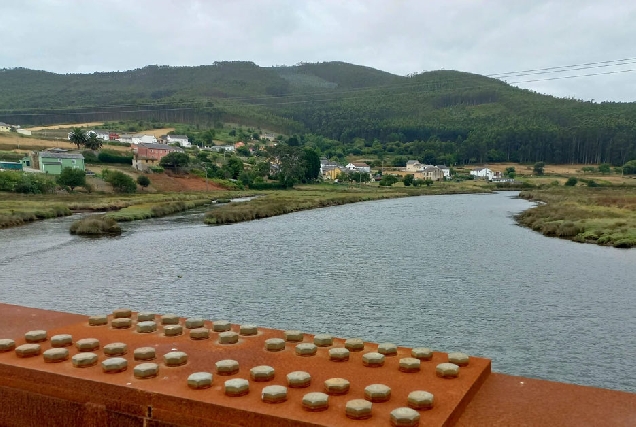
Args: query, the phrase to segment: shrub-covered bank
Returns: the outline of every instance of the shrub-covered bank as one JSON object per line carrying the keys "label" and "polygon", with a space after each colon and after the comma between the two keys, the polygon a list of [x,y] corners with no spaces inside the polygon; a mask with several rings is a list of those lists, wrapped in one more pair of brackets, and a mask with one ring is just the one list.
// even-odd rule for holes
{"label": "shrub-covered bank", "polygon": [[159,203],[140,204],[124,208],[116,212],[106,214],[107,218],[120,222],[126,221],[141,220],[151,218],[163,217],[171,214],[184,211],[211,203],[210,197],[186,201],[178,201]]}
{"label": "shrub-covered bank", "polygon": [[232,203],[218,207],[206,213],[204,223],[211,225],[230,224],[281,215],[299,211],[366,201],[423,195],[444,194],[481,193],[491,191],[482,187],[447,184],[417,189],[365,187],[360,188],[335,190],[320,186],[308,187],[304,189],[273,192],[246,202]]}
{"label": "shrub-covered bank", "polygon": [[520,192],[520,197],[528,200],[544,202],[517,215],[516,219],[519,224],[530,228],[547,236],[557,237],[584,243],[593,243],[621,248],[628,248],[636,246],[636,188],[623,186],[618,187],[591,188],[579,186],[575,187],[552,187],[545,189]]}
{"label": "shrub-covered bank", "polygon": [[122,230],[118,223],[114,220],[103,215],[92,215],[73,222],[70,228],[70,233],[80,235],[91,236],[120,235]]}

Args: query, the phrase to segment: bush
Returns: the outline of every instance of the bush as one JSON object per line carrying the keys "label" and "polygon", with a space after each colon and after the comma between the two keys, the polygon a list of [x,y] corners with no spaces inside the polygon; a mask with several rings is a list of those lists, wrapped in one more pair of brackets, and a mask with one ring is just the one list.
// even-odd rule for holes
{"label": "bush", "polygon": [[39,174],[35,174],[13,171],[0,171],[0,191],[4,191],[27,194],[42,194],[55,192],[56,184],[47,176]]}
{"label": "bush", "polygon": [[102,150],[98,155],[98,160],[103,163],[120,164],[132,165],[133,156],[123,155],[117,152],[109,150]]}
{"label": "bush", "polygon": [[163,173],[165,169],[159,166],[153,166],[148,169],[153,173]]}
{"label": "bush", "polygon": [[566,183],[563,185],[572,187],[577,185],[578,181],[578,179],[574,177],[570,177],[566,182]]}
{"label": "bush", "polygon": [[83,170],[66,167],[62,171],[60,175],[56,179],[58,184],[65,187],[69,187],[72,192],[75,187],[83,186],[86,185],[86,175]]}
{"label": "bush", "polygon": [[121,228],[117,222],[114,219],[105,217],[101,215],[93,215],[73,222],[70,228],[70,233],[72,234],[93,236],[108,235],[117,235],[121,234]]}
{"label": "bush", "polygon": [[135,181],[129,176],[119,171],[111,171],[107,169],[103,171],[103,176],[104,180],[112,185],[115,192],[120,193],[135,193],[137,188]]}
{"label": "bush", "polygon": [[150,181],[148,177],[145,175],[140,175],[137,179],[137,184],[144,188],[148,187],[150,185]]}
{"label": "bush", "polygon": [[95,164],[100,162],[98,157],[93,150],[85,150],[81,153],[83,156],[86,164]]}

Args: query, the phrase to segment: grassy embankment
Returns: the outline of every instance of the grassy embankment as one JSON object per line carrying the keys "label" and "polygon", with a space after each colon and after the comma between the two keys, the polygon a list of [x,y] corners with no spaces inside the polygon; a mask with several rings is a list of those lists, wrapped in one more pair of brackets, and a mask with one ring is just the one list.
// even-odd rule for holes
{"label": "grassy embankment", "polygon": [[370,185],[358,187],[335,186],[331,184],[300,186],[295,190],[275,191],[266,193],[262,196],[246,202],[232,203],[218,207],[206,213],[204,220],[206,224],[213,225],[229,224],[276,216],[299,211],[365,201],[424,195],[483,193],[493,191],[489,188],[471,182],[469,183],[436,183],[430,187],[390,187],[384,188]]}
{"label": "grassy embankment", "polygon": [[163,216],[208,203],[217,198],[240,197],[248,194],[244,192],[216,192],[208,194],[201,193],[189,194],[168,193],[164,194],[137,194],[133,195],[91,194],[79,193],[64,195],[26,195],[11,193],[0,193],[0,228],[22,225],[36,220],[70,215],[74,212],[104,212],[113,211],[107,215],[118,221],[126,221]]}
{"label": "grassy embankment", "polygon": [[524,191],[520,193],[520,197],[528,200],[545,202],[516,216],[518,223],[548,236],[558,237],[584,243],[593,243],[621,248],[627,248],[636,246],[636,187],[627,186],[595,188],[578,186],[574,187],[552,187],[536,190]]}
{"label": "grassy embankment", "polygon": [[103,215],[92,215],[73,222],[70,228],[70,233],[74,234],[90,236],[99,236],[108,235],[112,236],[121,234],[121,228],[117,222],[111,218],[107,218]]}

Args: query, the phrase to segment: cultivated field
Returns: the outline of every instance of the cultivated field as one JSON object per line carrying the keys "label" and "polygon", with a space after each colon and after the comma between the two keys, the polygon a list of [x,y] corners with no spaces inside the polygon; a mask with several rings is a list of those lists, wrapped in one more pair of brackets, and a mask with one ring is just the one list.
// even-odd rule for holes
{"label": "cultivated field", "polygon": [[[15,134],[2,134],[0,137],[0,150],[13,150],[23,152],[42,150],[48,148],[53,148],[76,149],[77,147],[66,140],[50,140],[16,136]],[[119,146],[113,146],[104,144],[104,148],[110,149],[123,152],[129,152],[131,147]]]}
{"label": "cultivated field", "polygon": [[65,129],[70,129],[76,127],[80,127],[80,128],[100,126],[103,125],[103,122],[86,122],[88,123],[70,124],[62,124],[46,126],[42,126],[29,128],[27,129],[33,131],[52,130]]}

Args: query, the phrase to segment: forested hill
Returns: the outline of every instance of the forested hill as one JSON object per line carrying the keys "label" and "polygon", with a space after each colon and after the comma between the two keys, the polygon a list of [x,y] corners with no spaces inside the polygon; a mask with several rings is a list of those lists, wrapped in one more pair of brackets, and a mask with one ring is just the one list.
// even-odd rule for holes
{"label": "forested hill", "polygon": [[545,161],[554,163],[585,162],[621,164],[636,157],[636,103],[593,103],[551,97],[512,87],[500,81],[473,74],[451,71],[435,71],[404,77],[366,67],[339,62],[304,64],[287,67],[260,67],[250,62],[220,62],[209,66],[187,67],[149,66],[133,71],[66,75],[23,69],[0,70],[0,121],[22,124],[137,118],[212,124],[219,121],[237,121],[250,125],[272,128],[282,132],[321,135],[310,138],[316,147],[334,154],[370,154],[393,153],[421,159],[427,162]]}

